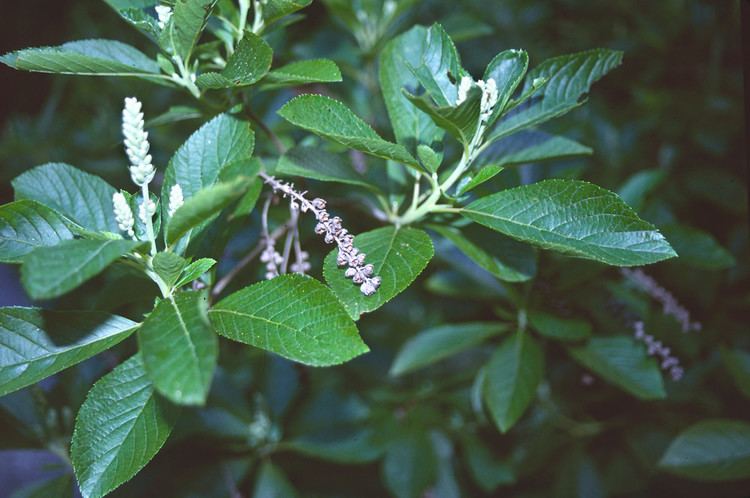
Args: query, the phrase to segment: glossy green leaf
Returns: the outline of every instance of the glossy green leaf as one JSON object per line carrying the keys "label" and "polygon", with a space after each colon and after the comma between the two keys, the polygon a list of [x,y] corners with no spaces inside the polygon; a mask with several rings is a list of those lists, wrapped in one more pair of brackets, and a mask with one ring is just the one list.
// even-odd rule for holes
{"label": "glossy green leaf", "polygon": [[412,432],[401,438],[394,440],[387,449],[382,466],[383,479],[386,486],[396,498],[422,498],[430,485],[434,484],[438,477],[437,472],[437,459],[433,446],[427,433],[417,432]]}
{"label": "glossy green leaf", "polygon": [[448,324],[428,329],[420,332],[405,343],[398,352],[390,368],[390,375],[397,376],[419,369],[476,346],[493,336],[497,335],[508,330],[507,325],[497,322],[478,322],[474,323]]}
{"label": "glossy green leaf", "polygon": [[47,299],[59,296],[77,287],[97,275],[116,260],[144,243],[137,241],[117,239],[113,240],[90,240],[76,239],[62,242],[55,246],[37,248],[25,257],[21,273],[21,280],[26,290],[33,299]]}
{"label": "glossy green leaf", "polygon": [[601,377],[606,381],[621,388],[639,398],[648,400],[653,399],[662,399],[666,397],[662,377],[656,359],[648,357],[644,346],[630,337],[620,336],[613,337],[595,337],[589,340],[586,345],[567,349],[571,357],[587,369]]}
{"label": "glossy green leaf", "polygon": [[216,263],[216,261],[210,258],[201,258],[188,265],[184,270],[181,276],[175,285],[175,288],[179,288],[192,282],[197,279],[212,268]]}
{"label": "glossy green leaf", "polygon": [[347,106],[338,101],[322,95],[306,94],[297,97],[289,101],[278,111],[279,115],[291,123],[318,135],[351,148],[356,149],[374,156],[393,160],[414,167],[418,167],[418,163],[415,158],[410,155],[404,147],[384,140],[366,123],[352,112]]}
{"label": "glossy green leaf", "polygon": [[551,339],[563,341],[575,341],[585,339],[591,336],[592,330],[591,324],[584,320],[571,318],[565,319],[540,311],[530,311],[528,314],[528,321],[532,328],[542,335]]}
{"label": "glossy green leaf", "polygon": [[253,490],[252,498],[296,498],[298,495],[286,477],[278,467],[274,466],[271,462],[266,460],[262,464],[255,479]]}
{"label": "glossy green leaf", "polygon": [[147,56],[132,46],[113,40],[92,39],[69,42],[59,46],[51,47],[29,48],[6,54],[0,57],[0,62],[16,69],[39,72],[85,75],[114,76],[139,76],[149,79],[159,75],[160,71],[158,64]]}
{"label": "glossy green leaf", "polygon": [[526,73],[528,66],[528,55],[525,51],[516,49],[510,49],[498,53],[490,62],[486,68],[484,73],[483,80],[488,81],[492,79],[496,82],[498,93],[498,100],[488,121],[487,126],[491,126],[502,112]]}
{"label": "glossy green leaf", "polygon": [[582,97],[588,92],[592,84],[620,64],[622,60],[622,52],[605,49],[596,49],[548,59],[527,74],[522,93],[533,88],[535,80],[546,79],[546,84],[526,102],[517,107],[505,117],[499,121],[486,140],[491,142],[525,128],[536,125],[570,111],[583,103]]}
{"label": "glossy green leaf", "polygon": [[259,36],[251,32],[246,32],[242,40],[238,43],[234,53],[229,58],[222,72],[211,72],[202,74],[197,78],[196,83],[200,88],[215,89],[238,87],[253,85],[267,74],[271,66],[273,52],[270,46]]}
{"label": "glossy green leaf", "polygon": [[342,81],[342,75],[336,63],[329,59],[312,59],[292,62],[269,72],[265,77],[264,81],[269,83],[269,87],[278,87],[295,86],[314,83],[329,83]]}
{"label": "glossy green leaf", "polygon": [[660,460],[659,467],[669,472],[689,479],[707,481],[721,481],[745,479],[750,478],[750,425],[746,421],[713,419],[701,421],[689,427],[674,439]]}
{"label": "glossy green leaf", "polygon": [[709,233],[699,229],[679,224],[672,224],[661,227],[662,231],[680,257],[675,262],[697,268],[709,270],[721,270],[735,266],[736,261],[733,255],[727,250]]}
{"label": "glossy green leaf", "polygon": [[139,328],[138,333],[139,346],[145,368],[156,390],[175,403],[189,405],[201,405],[205,403],[218,358],[218,341],[216,335],[210,327],[207,316],[207,301],[204,293],[194,292],[182,292],[161,300]]}
{"label": "glossy green leaf", "polygon": [[653,263],[676,256],[666,239],[649,223],[640,219],[635,212],[613,193],[587,182],[568,180],[547,180],[535,184],[522,186],[506,190],[474,201],[461,211],[463,215],[481,224],[517,239],[548,249],[617,266],[633,266]]}
{"label": "glossy green leaf", "polygon": [[431,225],[430,228],[447,239],[469,258],[483,268],[501,280],[511,282],[522,282],[531,279],[536,273],[537,267],[535,250],[526,244],[520,243],[507,237],[499,236],[483,228],[475,226],[470,226],[459,229],[447,226]]}
{"label": "glossy green leaf", "polygon": [[359,287],[346,277],[344,269],[337,266],[337,248],[329,253],[325,259],[323,269],[325,280],[342,303],[351,317],[356,320],[363,313],[374,311],[407,288],[425,268],[434,254],[434,248],[428,235],[422,230],[411,228],[384,227],[355,236],[354,246],[366,254],[366,262],[374,265],[374,274],[381,277],[381,285],[372,296],[364,296]]}
{"label": "glossy green leaf", "polygon": [[418,66],[425,52],[428,38],[428,29],[421,26],[416,26],[395,38],[386,45],[380,55],[379,78],[381,88],[388,113],[397,142],[414,154],[419,144],[425,144],[437,149],[445,132],[435,124],[429,116],[414,106],[401,90],[405,88],[409,93],[417,94],[419,83],[409,68]]}
{"label": "glossy green leaf", "polygon": [[113,211],[112,197],[115,192],[114,188],[100,178],[63,163],[48,163],[34,168],[16,177],[12,182],[16,200],[27,199],[36,201],[58,212],[88,230],[120,233]]}
{"label": "glossy green leaf", "polygon": [[312,3],[312,0],[269,0],[262,5],[263,18],[265,23],[269,24],[287,15],[291,14],[308,6]]}
{"label": "glossy green leaf", "polygon": [[722,348],[721,354],[724,365],[732,377],[737,387],[746,397],[750,398],[750,353],[737,349],[732,349]]}
{"label": "glossy green leaf", "polygon": [[156,18],[145,11],[145,8],[152,7],[158,4],[158,0],[144,0],[140,1],[116,0],[103,0],[111,7],[127,22],[153,40],[157,40],[161,31]]}
{"label": "glossy green leaf", "polygon": [[[188,138],[171,159],[165,173],[161,194],[161,199],[168,200],[171,188],[177,183],[180,185],[185,199],[195,196],[200,190],[217,182],[224,171],[243,161],[247,161],[252,154],[255,142],[254,135],[248,124],[225,114],[221,114],[205,124]],[[163,206],[169,206],[166,201]]]}
{"label": "glossy green leaf", "polygon": [[438,106],[433,103],[431,98],[426,94],[419,96],[413,95],[404,90],[404,94],[411,103],[430,117],[436,125],[445,130],[466,146],[470,144],[476,132],[479,123],[481,92],[478,87],[474,86],[468,92],[466,100],[459,105],[452,105]]}
{"label": "glossy green leaf", "polygon": [[518,420],[531,403],[535,397],[537,387],[542,379],[544,367],[544,355],[542,350],[529,333],[519,330],[514,336],[507,339],[497,349],[487,365],[486,375],[483,390],[485,402],[497,427],[505,434]]}
{"label": "glossy green leaf", "polygon": [[279,158],[275,172],[281,175],[297,176],[327,182],[333,182],[354,185],[370,189],[375,188],[368,183],[363,176],[356,172],[348,161],[339,154],[335,154],[316,147],[298,146],[289,150]]}
{"label": "glossy green leaf", "polygon": [[28,200],[22,200],[0,206],[0,262],[7,263],[20,263],[23,257],[38,247],[48,247],[73,238],[73,234],[68,227],[65,219],[58,213],[34,201]]}
{"label": "glossy green leaf", "polygon": [[35,383],[111,347],[125,339],[134,331],[138,324],[125,318],[105,313],[88,311],[76,312],[47,311],[37,308],[6,307],[0,309],[0,396],[4,395]]}
{"label": "glossy green leaf", "polygon": [[506,166],[579,156],[592,154],[592,149],[567,138],[548,134],[537,130],[527,130],[512,135],[489,145],[474,161],[473,166],[477,171],[473,178],[469,176],[459,189],[460,194],[465,193],[490,179],[503,170]]}
{"label": "glossy green leaf", "polygon": [[416,64],[409,64],[409,68],[421,85],[439,107],[455,106],[458,93],[458,82],[465,73],[461,66],[459,55],[453,42],[440,24],[434,23],[424,34],[425,38],[418,50],[423,47]]}
{"label": "glossy green leaf", "polygon": [[356,327],[330,289],[311,278],[294,274],[289,274],[252,285],[229,296],[213,306],[209,312],[211,322],[217,332],[227,338],[267,350],[294,361],[313,366],[325,366],[343,363],[369,350],[360,338]]}
{"label": "glossy green leaf", "polygon": [[209,16],[218,0],[176,0],[173,7],[173,13],[160,36],[160,44],[166,51],[180,57],[186,64],[205,26]]}
{"label": "glossy green leaf", "polygon": [[187,265],[187,261],[180,256],[174,253],[166,251],[157,253],[152,259],[152,265],[155,271],[168,287],[172,287],[177,281]]}
{"label": "glossy green leaf", "polygon": [[86,498],[101,498],[131,478],[153,458],[166,441],[176,420],[176,410],[174,406],[156,396],[152,385],[147,376],[140,355],[135,355],[95,383],[77,414],[71,446],[71,458],[82,495]]}
{"label": "glossy green leaf", "polygon": [[166,240],[169,245],[176,243],[183,236],[193,229],[202,225],[209,221],[230,204],[241,197],[248,189],[250,182],[249,178],[242,177],[231,182],[219,183],[206,187],[184,201],[183,205],[177,209],[167,225]]}

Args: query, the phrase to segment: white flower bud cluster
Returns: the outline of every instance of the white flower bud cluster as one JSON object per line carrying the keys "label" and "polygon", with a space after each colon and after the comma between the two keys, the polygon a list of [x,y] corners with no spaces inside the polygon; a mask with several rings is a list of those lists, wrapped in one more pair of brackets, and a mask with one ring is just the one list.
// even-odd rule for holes
{"label": "white flower bud cluster", "polygon": [[159,28],[163,30],[170,19],[173,13],[172,9],[168,6],[164,5],[158,5],[154,7],[158,18],[158,24]]}
{"label": "white flower bud cluster", "polygon": [[667,290],[660,286],[655,280],[640,269],[634,269],[623,268],[620,273],[628,280],[634,284],[653,299],[662,305],[662,312],[666,315],[674,317],[680,324],[683,334],[692,331],[700,331],[702,327],[701,323],[691,321],[690,314],[688,310],[678,302],[676,298]]}
{"label": "white flower bud cluster", "polygon": [[315,228],[316,234],[323,235],[326,243],[336,243],[339,250],[337,260],[338,265],[342,267],[347,266],[345,275],[360,287],[361,292],[367,296],[374,294],[377,290],[381,283],[381,278],[374,275],[374,269],[373,265],[365,263],[365,254],[360,252],[354,245],[354,236],[349,233],[347,229],[343,228],[341,218],[337,216],[331,217],[326,208],[326,201],[321,198],[316,198],[311,201],[304,197],[305,192],[297,192],[292,185],[277,180],[273,177],[262,174],[266,182],[271,186],[273,190],[282,193],[283,197],[290,196],[292,208],[305,212],[310,211],[314,214],[318,222]]}
{"label": "white flower bud cluster", "polygon": [[458,87],[458,93],[456,102],[456,106],[460,105],[466,101],[469,91],[475,83],[482,91],[480,106],[480,120],[485,123],[491,115],[494,108],[498,101],[499,97],[496,81],[492,78],[486,81],[478,80],[476,84],[470,76],[463,76]]}
{"label": "white flower bud cluster", "polygon": [[120,230],[127,233],[129,237],[134,237],[134,219],[132,211],[124,195],[120,192],[115,192],[113,195],[113,209],[116,221]]}
{"label": "white flower bud cluster", "polygon": [[290,267],[291,271],[297,273],[301,274],[305,274],[311,269],[311,265],[309,262],[309,253],[305,251],[299,251],[297,254],[297,258],[294,263],[292,263]]}
{"label": "white flower bud cluster", "polygon": [[140,204],[139,209],[139,219],[144,223],[146,223],[152,218],[156,211],[156,205],[154,201],[149,198]]}
{"label": "white flower bud cluster", "polygon": [[125,148],[128,157],[131,163],[130,169],[131,177],[134,183],[139,186],[150,183],[154,177],[155,171],[149,151],[148,133],[144,131],[144,115],[141,111],[142,103],[135,98],[126,98],[122,116],[122,130],[124,138]]}
{"label": "white flower bud cluster", "polygon": [[175,184],[170,188],[169,198],[168,213],[170,217],[174,216],[175,212],[184,204],[184,199],[183,192],[179,184]]}
{"label": "white flower bud cluster", "polygon": [[668,371],[673,381],[678,381],[684,376],[684,370],[680,365],[679,359],[671,354],[671,350],[659,341],[655,340],[654,336],[646,334],[643,321],[636,321],[633,325],[634,335],[635,339],[644,343],[647,347],[648,356],[657,356],[660,360],[660,364],[661,370]]}
{"label": "white flower bud cluster", "polygon": [[277,252],[275,248],[275,239],[268,237],[265,240],[265,247],[259,258],[261,262],[266,264],[266,271],[265,278],[268,280],[272,279],[280,274],[279,267],[283,262],[283,258],[280,253]]}

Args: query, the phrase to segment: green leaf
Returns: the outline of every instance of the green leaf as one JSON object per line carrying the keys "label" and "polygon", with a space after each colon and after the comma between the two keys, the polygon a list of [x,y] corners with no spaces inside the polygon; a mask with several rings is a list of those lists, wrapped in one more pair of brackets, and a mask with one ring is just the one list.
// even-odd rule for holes
{"label": "green leaf", "polygon": [[145,125],[147,129],[188,120],[195,119],[202,117],[202,114],[200,110],[194,107],[177,105],[178,106],[172,106],[165,112],[156,116],[156,117],[146,120]]}
{"label": "green leaf", "polygon": [[493,109],[492,114],[488,120],[487,126],[491,126],[502,112],[526,73],[528,66],[528,55],[524,50],[510,49],[498,53],[490,62],[486,68],[483,78],[484,82],[492,78],[496,82],[498,93],[498,99]]}
{"label": "green leaf", "polygon": [[512,467],[509,462],[502,461],[493,455],[488,448],[477,438],[472,436],[463,438],[463,454],[468,466],[470,472],[475,481],[485,492],[490,493],[500,486],[512,484],[516,481],[515,475]]}
{"label": "green leaf", "polygon": [[90,240],[77,239],[65,241],[53,247],[39,247],[25,257],[21,272],[21,280],[26,290],[33,299],[48,299],[62,295],[94,277],[119,258],[143,244],[139,241],[117,239],[113,240]]}
{"label": "green leaf", "polygon": [[404,90],[405,95],[411,103],[429,116],[435,124],[448,132],[464,145],[468,147],[474,136],[479,123],[481,92],[478,87],[474,86],[469,90],[466,100],[459,105],[436,106],[427,94],[416,96]]}
{"label": "green leaf", "polygon": [[542,335],[549,338],[562,341],[575,341],[585,339],[591,336],[592,328],[590,324],[584,320],[576,319],[565,319],[546,313],[539,311],[530,311],[528,314],[529,323],[533,329]]}
{"label": "green leaf", "polygon": [[0,62],[16,69],[39,72],[85,75],[114,76],[134,76],[149,79],[159,77],[160,69],[156,62],[132,46],[113,40],[92,39],[69,42],[56,47],[29,48],[6,54],[0,57]]}
{"label": "green leaf", "polygon": [[617,266],[630,266],[650,264],[676,256],[675,252],[661,234],[649,223],[640,219],[635,212],[613,193],[587,182],[568,180],[547,180],[535,184],[522,186],[506,190],[474,201],[461,211],[463,215],[481,224],[517,239],[549,249]]}
{"label": "green leaf", "polygon": [[721,270],[736,266],[736,261],[732,254],[718,243],[712,235],[696,228],[678,224],[672,224],[660,228],[680,257],[675,262],[697,268],[709,270]]}
{"label": "green leaf", "polygon": [[662,183],[667,176],[666,170],[657,169],[641,170],[633,175],[622,185],[618,191],[618,195],[630,206],[636,210],[640,210],[647,196]]}
{"label": "green leaf", "polygon": [[86,498],[101,498],[131,478],[151,460],[164,444],[174,425],[177,414],[174,406],[155,396],[153,387],[147,376],[140,355],[135,355],[95,383],[77,414],[71,446],[71,458],[82,495]]}
{"label": "green leaf", "polygon": [[360,338],[356,327],[334,295],[328,288],[312,278],[290,274],[252,285],[229,296],[213,306],[209,312],[211,323],[219,334],[234,340],[273,352],[288,359],[312,366],[327,366],[343,363],[369,350]]}
{"label": "green leaf", "polygon": [[35,383],[111,347],[125,339],[134,331],[138,324],[125,318],[100,312],[72,312],[46,311],[38,308],[0,307],[0,397]]}
{"label": "green leaf", "polygon": [[511,282],[521,282],[530,280],[536,273],[536,253],[532,247],[509,238],[500,236],[476,226],[464,227],[460,230],[452,227],[436,225],[430,225],[430,228],[448,240],[474,262],[501,280]]}
{"label": "green leaf", "polygon": [[390,375],[397,376],[419,369],[466,350],[478,345],[494,335],[507,331],[507,325],[497,322],[475,322],[477,323],[448,324],[428,329],[409,339],[401,348],[397,354],[390,369]]}
{"label": "green leaf", "polygon": [[382,437],[372,427],[343,434],[337,433],[323,437],[316,435],[306,435],[281,444],[279,449],[287,449],[311,457],[341,464],[364,463],[370,463],[380,459],[384,451]]}
{"label": "green leaf", "polygon": [[381,285],[372,296],[364,296],[358,286],[345,276],[345,271],[337,265],[337,248],[329,253],[325,259],[323,269],[325,280],[342,303],[351,317],[356,320],[363,313],[374,311],[407,288],[425,268],[434,254],[433,243],[424,231],[412,228],[384,227],[355,236],[354,246],[367,255],[366,262],[374,265],[374,274],[381,277]]}
{"label": "green leaf", "polygon": [[654,399],[662,399],[666,397],[662,377],[656,360],[647,356],[644,346],[630,337],[620,336],[614,337],[595,337],[589,340],[586,345],[567,349],[571,357],[583,366],[600,376],[606,381],[621,388],[639,398],[647,400]]}
{"label": "green leaf", "polygon": [[419,65],[426,49],[429,29],[421,26],[416,26],[386,44],[380,56],[379,80],[389,117],[397,142],[414,154],[419,143],[438,149],[445,132],[437,126],[429,116],[414,106],[402,91],[404,87],[409,93],[416,94],[419,86],[417,81],[410,69]]}
{"label": "green leaf", "polygon": [[171,288],[177,281],[187,265],[187,261],[179,255],[166,251],[168,252],[160,252],[155,255],[152,260],[152,265],[155,271],[164,282]]}
{"label": "green leaf", "polygon": [[119,228],[114,216],[112,200],[115,189],[100,178],[63,163],[48,163],[34,168],[18,176],[12,182],[16,199],[32,199],[56,211],[89,230],[119,233]]}
{"label": "green leaf", "polygon": [[296,498],[298,495],[286,477],[279,468],[273,465],[270,461],[266,460],[263,463],[255,479],[255,483],[252,496],[254,498]]}
{"label": "green leaf", "polygon": [[240,198],[247,191],[251,180],[245,177],[241,177],[232,182],[220,183],[203,188],[194,195],[185,199],[184,203],[174,214],[167,225],[166,240],[169,245],[173,245],[182,237],[193,229],[202,225],[209,221],[216,215],[234,201]]}
{"label": "green leaf", "polygon": [[176,0],[173,9],[173,14],[161,34],[160,39],[160,44],[167,52],[179,56],[187,64],[194,47],[201,35],[210,14],[218,0]]}
{"label": "green leaf", "polygon": [[737,387],[746,397],[750,398],[750,353],[737,349],[730,350],[726,348],[721,348],[721,354],[724,365],[732,377]]}
{"label": "green leaf", "polygon": [[721,481],[745,479],[750,478],[750,425],[745,421],[714,419],[701,421],[689,427],[674,439],[659,462],[659,467],[669,472],[689,479],[705,481]]}
{"label": "green leaf", "polygon": [[434,484],[438,478],[437,471],[437,458],[432,444],[427,433],[419,432],[413,432],[393,441],[387,449],[382,465],[383,481],[396,498],[419,498],[424,496],[427,488]]}
{"label": "green leaf", "polygon": [[459,193],[463,194],[492,178],[507,166],[518,164],[530,163],[553,159],[565,158],[592,154],[592,149],[567,138],[548,134],[537,130],[527,130],[515,134],[493,143],[479,155],[472,165],[479,170],[473,178],[468,179],[459,189]]}
{"label": "green leaf", "polygon": [[460,59],[455,46],[447,33],[440,24],[436,23],[423,33],[426,39],[416,47],[420,52],[416,64],[409,64],[408,67],[428,94],[433,98],[436,105],[440,107],[455,106],[458,93],[458,82],[465,73],[461,66]]}
{"label": "green leaf", "polygon": [[207,258],[201,258],[190,264],[185,268],[180,278],[176,283],[174,287],[179,288],[192,282],[197,279],[212,268],[216,263],[215,259]]}
{"label": "green leaf", "polygon": [[157,391],[175,403],[186,405],[204,405],[209,390],[218,355],[218,339],[208,323],[206,295],[198,292],[181,292],[160,301],[138,330],[139,347],[147,373]]}
{"label": "green leaf", "polygon": [[287,151],[278,161],[275,172],[281,175],[297,176],[327,182],[333,182],[354,185],[370,189],[376,188],[369,184],[364,177],[356,172],[349,163],[339,154],[335,154],[316,147],[298,146]]}
{"label": "green leaf", "polygon": [[201,88],[215,89],[239,87],[251,85],[257,82],[267,74],[271,66],[273,52],[270,46],[259,36],[248,31],[237,45],[235,52],[230,56],[225,67],[220,73],[212,72],[201,74],[196,81],[197,85]]}
{"label": "green leaf", "polygon": [[589,90],[591,85],[621,63],[623,52],[605,49],[596,49],[548,59],[530,72],[526,78],[522,93],[533,90],[535,80],[547,79],[542,91],[534,94],[531,98],[508,113],[492,131],[486,141],[491,142],[525,128],[536,125],[566,113],[582,104],[582,98]]}
{"label": "green leaf", "polygon": [[306,94],[297,97],[289,101],[278,111],[279,115],[291,123],[318,135],[351,148],[356,149],[374,156],[393,160],[419,169],[418,161],[407,152],[404,147],[384,140],[366,123],[358,117],[346,106],[338,101],[322,95]]}
{"label": "green leaf", "polygon": [[329,83],[342,81],[341,73],[336,63],[328,59],[314,59],[310,60],[295,61],[271,71],[266,75],[264,81],[268,81],[268,88],[276,88],[290,86],[295,86],[314,83]]}
{"label": "green leaf", "polygon": [[535,397],[537,387],[543,377],[544,363],[544,355],[542,350],[529,333],[519,330],[514,336],[507,339],[497,349],[487,365],[485,381],[483,389],[485,401],[496,425],[503,433],[507,432],[518,420]]}
{"label": "green leaf", "polygon": [[67,474],[56,478],[34,483],[17,490],[12,494],[8,498],[73,498],[73,488],[72,475]]}
{"label": "green leaf", "polygon": [[[180,185],[185,199],[193,198],[201,189],[214,185],[225,172],[235,169],[237,165],[246,166],[254,148],[254,135],[248,124],[225,114],[221,114],[205,124],[188,138],[171,159],[166,170],[160,197],[166,201],[162,203],[163,209],[168,208],[168,201],[171,188],[176,184]],[[248,167],[248,177],[252,168]],[[164,218],[168,217],[168,213],[164,212]]]}
{"label": "green leaf", "polygon": [[64,218],[59,214],[43,205],[31,200],[22,200],[0,206],[0,263],[20,263],[23,257],[38,247],[48,247],[73,238],[73,234],[68,227]]}
{"label": "green leaf", "polygon": [[427,145],[423,144],[419,144],[417,147],[417,152],[419,159],[424,167],[430,172],[433,173],[437,172],[443,160],[443,152],[437,152]]}
{"label": "green leaf", "polygon": [[291,14],[308,6],[312,3],[312,0],[269,0],[264,3],[262,9],[263,19],[266,25],[270,24],[287,15]]}

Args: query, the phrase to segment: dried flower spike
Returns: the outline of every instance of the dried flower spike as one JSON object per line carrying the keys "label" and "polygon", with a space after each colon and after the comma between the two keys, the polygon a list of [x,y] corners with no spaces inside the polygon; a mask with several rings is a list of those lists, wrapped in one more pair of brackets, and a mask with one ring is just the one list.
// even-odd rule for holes
{"label": "dried flower spike", "polygon": [[351,278],[354,283],[359,286],[362,293],[367,296],[374,295],[381,283],[380,276],[374,276],[374,267],[370,264],[365,264],[365,254],[360,252],[353,244],[355,239],[342,225],[342,220],[337,216],[331,217],[326,208],[326,200],[319,198],[309,200],[305,197],[305,192],[297,192],[292,185],[282,182],[271,176],[260,173],[266,183],[276,192],[290,198],[292,207],[304,212],[311,211],[315,216],[318,222],[315,228],[316,233],[323,236],[326,243],[336,243],[339,250],[337,258],[338,265],[342,267],[348,267],[345,272],[346,277]]}
{"label": "dried flower spike", "polygon": [[679,359],[675,356],[671,354],[671,349],[662,344],[661,341],[657,341],[653,336],[646,333],[643,321],[637,321],[633,323],[634,338],[644,343],[647,347],[647,352],[649,356],[657,356],[660,360],[660,365],[661,369],[668,372],[674,381],[679,381],[682,377],[684,373],[684,369],[680,365]]}

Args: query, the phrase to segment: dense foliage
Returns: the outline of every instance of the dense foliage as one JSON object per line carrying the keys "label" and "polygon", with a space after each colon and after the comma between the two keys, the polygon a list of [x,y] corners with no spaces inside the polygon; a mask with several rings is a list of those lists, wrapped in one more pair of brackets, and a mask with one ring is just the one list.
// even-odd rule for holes
{"label": "dense foliage", "polygon": [[[741,496],[750,483],[750,363],[746,184],[731,166],[742,150],[739,73],[735,7],[672,0],[633,13],[629,1],[579,7],[578,2],[465,2],[398,0],[105,0],[103,27],[74,6],[87,39],[7,52],[0,61],[20,71],[90,76],[73,79],[57,76],[46,108],[37,120],[11,120],[0,139],[3,178],[14,194],[0,209],[0,262],[18,266],[20,283],[37,305],[0,307],[0,448],[46,448],[62,458],[60,477],[31,485],[14,496],[72,496],[74,479],[82,496],[354,496],[439,497],[478,496]],[[676,58],[688,51],[692,61],[682,67]]]}

